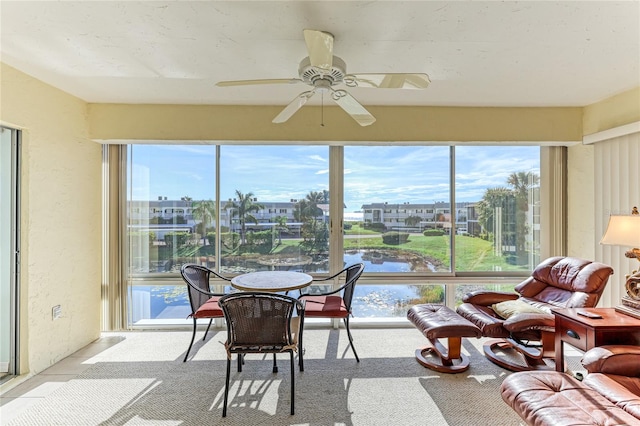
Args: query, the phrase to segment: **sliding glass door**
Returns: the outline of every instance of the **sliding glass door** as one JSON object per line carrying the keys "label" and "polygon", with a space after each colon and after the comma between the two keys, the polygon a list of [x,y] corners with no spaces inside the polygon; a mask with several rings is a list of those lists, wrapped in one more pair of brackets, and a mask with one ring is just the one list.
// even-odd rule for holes
{"label": "sliding glass door", "polygon": [[18,232],[18,176],[19,132],[16,130],[0,126],[0,378],[4,379],[18,374],[18,324],[17,320],[18,282],[18,261],[19,245]]}

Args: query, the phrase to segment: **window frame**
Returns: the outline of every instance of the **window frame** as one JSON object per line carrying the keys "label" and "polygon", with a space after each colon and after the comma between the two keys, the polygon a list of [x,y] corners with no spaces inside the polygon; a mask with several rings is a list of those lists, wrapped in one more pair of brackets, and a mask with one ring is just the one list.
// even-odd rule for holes
{"label": "window frame", "polygon": [[[390,284],[405,285],[436,284],[441,283],[446,286],[446,304],[453,307],[456,284],[481,283],[511,283],[515,280],[526,278],[530,273],[522,271],[455,271],[455,231],[449,235],[451,239],[451,271],[446,273],[441,272],[431,273],[364,273],[359,282],[363,284]],[[343,252],[342,235],[343,211],[342,186],[344,182],[344,144],[329,146],[330,171],[329,182],[329,190],[332,194],[332,202],[330,206],[330,217],[339,219],[331,219],[329,243],[331,248],[329,257],[330,271],[320,276],[328,275],[342,269],[342,256]],[[140,276],[127,274],[126,267],[121,266],[122,277],[119,301],[110,300],[103,306],[109,309],[120,310],[123,314],[120,325],[129,324],[125,316],[127,294],[130,286],[154,283],[165,285],[182,285],[180,274],[157,273]],[[545,212],[552,211],[559,203],[563,209],[565,202],[564,186],[556,184],[548,185],[550,180],[553,184],[554,179],[566,179],[566,176],[549,176],[540,182],[544,209],[539,214],[544,217]],[[562,146],[547,146],[540,144],[530,144],[541,148],[540,170],[542,177],[558,165],[542,159],[548,157],[556,158],[561,157],[566,163],[566,155],[549,156],[545,151],[553,148],[566,149]],[[126,209],[126,173],[121,173],[118,184],[120,197],[109,196],[107,204],[119,201],[119,217],[123,217],[123,209]],[[455,206],[455,144],[447,144],[450,148],[450,205]],[[225,142],[216,145],[216,199],[220,210],[220,146],[235,144]],[[124,170],[128,165],[127,145],[122,145],[117,159]],[[126,259],[127,253],[124,228],[126,224],[123,219],[120,223],[120,245]],[[550,248],[557,248],[556,255],[563,254],[564,246],[551,247],[547,244],[541,244],[541,259],[550,256],[544,251]],[[546,234],[547,228],[541,218],[541,239]],[[216,233],[216,252],[220,253],[220,235]],[[545,183],[553,189],[548,195],[543,187]],[[220,214],[216,219],[216,226],[220,227]],[[108,277],[106,279],[112,286],[113,279]],[[112,264],[115,260],[111,258],[106,262]],[[364,145],[357,143],[352,143],[347,145]],[[522,144],[514,143],[508,145],[515,146]],[[423,146],[431,146],[429,142]],[[115,329],[107,327],[103,329]]]}

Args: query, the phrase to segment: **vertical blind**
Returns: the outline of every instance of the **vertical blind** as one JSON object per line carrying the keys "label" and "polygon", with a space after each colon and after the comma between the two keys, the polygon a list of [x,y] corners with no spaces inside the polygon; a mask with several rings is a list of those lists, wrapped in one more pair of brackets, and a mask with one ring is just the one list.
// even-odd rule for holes
{"label": "vertical blind", "polygon": [[604,246],[599,244],[600,239],[605,231],[611,214],[630,214],[633,206],[640,206],[640,133],[636,132],[595,143],[595,227],[597,247],[595,251],[597,260],[612,266],[614,271],[603,297],[600,306],[617,306],[620,302],[620,298],[627,293],[624,289],[625,275],[640,268],[640,262],[635,259],[629,259],[623,256],[628,247]]}

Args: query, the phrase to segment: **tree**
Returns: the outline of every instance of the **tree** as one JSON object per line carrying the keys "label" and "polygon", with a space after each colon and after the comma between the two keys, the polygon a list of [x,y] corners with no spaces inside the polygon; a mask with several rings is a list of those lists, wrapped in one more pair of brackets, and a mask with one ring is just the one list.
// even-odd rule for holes
{"label": "tree", "polygon": [[527,230],[527,213],[529,206],[528,202],[530,189],[539,184],[539,176],[531,172],[514,172],[508,177],[507,182],[513,189],[516,200],[516,239],[516,253],[519,255],[525,251],[525,246]]}
{"label": "tree", "polygon": [[258,220],[250,213],[257,212],[265,207],[261,204],[257,203],[254,199],[254,194],[250,192],[244,194],[239,190],[235,190],[237,201],[233,200],[230,201],[226,204],[225,209],[232,208],[231,218],[237,216],[241,227],[241,244],[245,244],[246,240],[246,222],[258,224]]}
{"label": "tree", "polygon": [[508,198],[513,196],[513,193],[508,188],[502,187],[495,188],[488,188],[485,192],[482,199],[475,205],[478,212],[478,219],[479,223],[485,231],[492,234],[495,233],[494,225],[495,223],[494,217],[496,208],[506,207]]}
{"label": "tree", "polygon": [[278,231],[279,235],[279,240],[278,244],[282,244],[282,240],[281,235],[283,231],[288,231],[289,229],[287,225],[287,217],[285,216],[276,216],[275,219],[275,223],[276,223],[275,227]]}
{"label": "tree", "polygon": [[418,225],[422,220],[423,219],[419,216],[410,216],[404,219],[404,221],[406,226],[413,226],[411,227]]}
{"label": "tree", "polygon": [[216,203],[212,200],[200,200],[192,203],[192,213],[195,219],[201,220],[200,227],[200,234],[203,236],[205,245],[207,244],[206,236],[208,225],[214,221],[216,217]]}
{"label": "tree", "polygon": [[311,191],[305,198],[296,203],[294,210],[294,216],[296,220],[303,223],[301,230],[303,240],[301,244],[304,249],[309,253],[319,253],[327,250],[328,244],[328,228],[322,219],[323,215],[322,209],[317,205],[323,203],[328,195],[327,191],[321,192]]}
{"label": "tree", "polygon": [[311,191],[305,198],[296,203],[294,210],[294,216],[297,221],[303,222],[308,219],[321,217],[323,213],[317,204],[323,204],[325,200],[325,196],[329,194],[325,190],[326,194],[322,192]]}

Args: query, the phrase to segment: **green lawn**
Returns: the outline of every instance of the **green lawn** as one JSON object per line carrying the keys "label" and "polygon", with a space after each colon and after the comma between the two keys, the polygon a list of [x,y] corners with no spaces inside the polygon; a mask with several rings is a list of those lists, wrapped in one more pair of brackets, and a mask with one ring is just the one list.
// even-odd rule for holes
{"label": "green lawn", "polygon": [[[344,240],[344,249],[409,250],[438,261],[447,268],[449,267],[449,236],[425,236],[417,234],[411,234],[408,241],[404,244],[394,245],[383,244],[382,237],[350,238]],[[494,256],[492,242],[468,236],[456,235],[455,239],[457,256],[456,261],[456,271],[490,271],[497,266],[503,271],[527,270],[528,268],[508,264],[503,256]]]}
{"label": "green lawn", "polygon": [[356,222],[356,223],[349,222],[353,224],[351,229],[345,230],[345,235],[361,235],[376,234],[380,234],[380,232],[374,230],[368,229],[363,228],[360,223]]}

